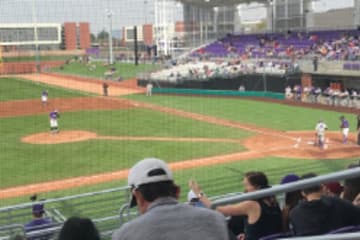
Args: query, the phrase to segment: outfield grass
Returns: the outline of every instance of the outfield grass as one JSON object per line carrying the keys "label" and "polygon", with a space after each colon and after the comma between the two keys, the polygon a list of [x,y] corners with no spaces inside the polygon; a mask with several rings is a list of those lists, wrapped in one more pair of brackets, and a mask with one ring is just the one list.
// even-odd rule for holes
{"label": "outfield grass", "polygon": [[[104,63],[94,63],[91,65],[96,65],[96,70],[91,71],[88,66],[78,62],[74,62],[63,66],[63,70],[59,67],[52,70],[56,72],[64,74],[77,75],[95,78],[104,78],[104,73],[112,67],[104,65]],[[126,63],[115,63],[113,67],[117,69],[113,76],[113,80],[119,79],[120,75],[122,79],[128,79],[136,77],[137,73],[151,72],[156,70],[160,68],[160,65],[146,64],[140,64],[136,67],[134,64]]]}
{"label": "outfield grass", "polygon": [[[207,143],[196,143],[106,141],[94,140],[78,143],[54,145],[32,145],[20,143],[19,138],[24,135],[48,130],[48,122],[47,115],[0,119],[0,144],[2,153],[0,157],[0,188],[17,185],[116,170],[130,167],[137,161],[143,158],[152,156],[160,158],[170,162],[203,156],[207,156],[244,150],[239,144]],[[67,113],[63,113],[60,122],[60,129],[65,130],[73,130],[78,129],[94,131],[101,135],[159,136],[166,137],[190,137],[245,138],[251,134],[240,130],[205,123],[153,111],[137,109],[116,111],[90,111]],[[318,119],[322,118],[327,122],[331,130],[337,130],[339,123],[339,113],[335,112],[289,106],[239,99],[229,99],[197,97],[157,96],[149,98],[139,95],[134,95],[129,98],[184,110],[282,130],[312,130]],[[263,171],[268,174],[272,183],[277,183],[284,174],[291,172],[302,174],[307,172],[326,173],[341,170],[354,159],[338,160],[308,160],[269,157],[264,158],[179,171],[175,173],[176,182],[183,188],[182,201],[186,197],[188,179],[194,177],[202,184],[206,193],[210,196],[243,190],[241,180],[244,172],[251,170]],[[108,183],[43,194],[42,199],[79,193],[126,185],[126,181],[115,181]],[[4,205],[27,200],[28,197],[0,201]],[[355,126],[353,115],[345,115],[349,118],[351,126]]]}
{"label": "outfield grass", "polygon": [[47,61],[63,61],[74,58],[75,56],[70,55],[67,55],[63,56],[39,56],[37,60],[36,56],[27,56],[9,57],[3,57],[3,61],[6,62],[24,62]]}
{"label": "outfield grass", "polygon": [[[83,142],[52,145],[32,145],[18,142],[22,136],[40,132],[48,131],[48,115],[39,115],[35,116],[0,119],[1,151],[0,160],[1,164],[0,175],[0,188],[6,187],[77,176],[118,170],[130,167],[135,162],[140,159],[151,156],[165,159],[169,161],[175,161],[235,152],[245,150],[240,144],[221,143],[165,142],[143,141],[127,141],[93,140]],[[242,139],[251,135],[243,131],[182,118],[148,110],[131,109],[118,111],[94,111],[63,113],[59,122],[61,130],[87,130],[95,132],[101,135],[122,136],[126,135],[133,136],[191,137],[230,138]]]}
{"label": "outfield grass", "polygon": [[39,83],[34,82],[15,78],[0,78],[0,101],[18,100],[27,99],[40,99],[41,94],[44,89],[48,90],[50,98],[69,97],[85,96],[90,95],[77,91],[70,90]]}
{"label": "outfield grass", "polygon": [[314,130],[317,122],[321,119],[326,122],[330,131],[339,130],[340,121],[339,118],[342,114],[349,120],[351,129],[354,130],[356,127],[356,117],[352,114],[339,113],[334,111],[327,111],[323,110],[289,106],[285,105],[250,100],[230,98],[203,97],[181,96],[174,96],[156,95],[150,98],[142,95],[130,95],[128,98],[140,101],[148,102],[160,105],[217,117],[241,122],[253,124],[264,127],[281,130]]}

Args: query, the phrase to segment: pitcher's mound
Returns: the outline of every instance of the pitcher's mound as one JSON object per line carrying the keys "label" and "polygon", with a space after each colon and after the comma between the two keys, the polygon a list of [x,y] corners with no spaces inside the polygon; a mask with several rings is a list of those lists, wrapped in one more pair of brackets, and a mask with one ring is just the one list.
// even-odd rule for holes
{"label": "pitcher's mound", "polygon": [[96,138],[97,134],[92,132],[84,131],[61,131],[57,133],[43,132],[45,133],[39,133],[23,137],[21,141],[25,143],[36,144],[56,144],[73,142],[77,142],[84,141]]}

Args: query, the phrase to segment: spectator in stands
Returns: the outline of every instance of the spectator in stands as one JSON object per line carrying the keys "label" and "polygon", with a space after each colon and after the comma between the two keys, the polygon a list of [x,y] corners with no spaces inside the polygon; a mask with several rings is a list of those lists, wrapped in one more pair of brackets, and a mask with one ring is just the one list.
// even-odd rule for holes
{"label": "spectator in stands", "polygon": [[[53,227],[53,223],[50,218],[45,218],[44,215],[45,211],[44,208],[44,204],[40,203],[37,203],[33,205],[32,209],[32,213],[33,219],[24,226],[24,230],[26,234],[27,235],[32,232],[42,230],[44,229]],[[44,240],[48,239],[52,237],[53,233],[44,233],[40,234],[36,234],[36,236],[31,237],[27,237],[28,240],[37,240],[39,239]]]}
{"label": "spectator in stands", "polygon": [[[336,229],[347,226],[360,224],[360,208],[357,207],[348,202],[336,197],[332,197],[324,196],[323,187],[322,185],[318,185],[309,187],[302,190],[302,193],[306,201],[299,203],[290,213],[290,222],[293,227],[294,234],[298,236],[304,236],[324,234]],[[307,179],[317,176],[314,174],[310,173],[302,176],[302,179]]]}
{"label": "spectator in stands", "polygon": [[299,101],[301,101],[302,93],[302,89],[301,85],[295,85],[294,88],[294,93],[295,95],[294,100]]}
{"label": "spectator in stands", "polygon": [[331,182],[324,184],[324,194],[328,196],[336,197],[340,197],[341,194],[343,190],[343,188],[339,182]]}
{"label": "spectator in stands", "polygon": [[285,89],[285,98],[289,100],[291,100],[293,97],[292,90],[290,86],[287,86]]}
{"label": "spectator in stands", "polygon": [[205,207],[203,203],[200,201],[198,196],[191,190],[188,193],[187,200],[188,198],[188,202],[191,206],[200,207]]}
{"label": "spectator in stands", "polygon": [[112,237],[113,240],[122,240],[126,239],[141,240],[178,239],[197,240],[201,239],[212,240],[228,239],[228,233],[224,217],[220,214],[204,208],[195,208],[186,204],[182,204],[177,201],[180,189],[175,183],[171,171],[165,162],[159,159],[149,158],[141,161],[131,168],[128,178],[128,183],[131,188],[132,195],[130,207],[137,205],[138,209],[142,216],[140,216],[122,226],[119,230],[115,231]]}
{"label": "spectator in stands", "polygon": [[360,193],[359,193],[354,200],[353,203],[355,206],[360,207]]}
{"label": "spectator in stands", "polygon": [[97,229],[91,220],[87,218],[72,217],[68,219],[67,219],[62,228],[59,234],[58,240],[100,240],[100,236],[98,231]]}
{"label": "spectator in stands", "polygon": [[14,240],[26,240],[24,236],[20,235],[16,235],[13,239]]}
{"label": "spectator in stands", "polygon": [[[251,240],[258,239],[263,236],[282,232],[282,226],[281,211],[277,202],[273,196],[271,196],[255,200],[251,200],[225,206],[216,207],[216,210],[227,216],[245,216],[244,227],[244,233],[239,236],[242,239]],[[243,182],[245,188],[245,192],[252,192],[263,189],[269,188],[268,180],[265,174],[261,172],[246,172]],[[212,204],[211,201],[203,194],[199,185],[195,181],[191,181],[191,189],[198,195],[200,196],[200,201],[209,208]]]}
{"label": "spectator in stands", "polygon": [[238,92],[245,92],[245,86],[242,84],[241,84],[238,90],[240,91]]}
{"label": "spectator in stands", "polygon": [[356,90],[357,89],[352,89],[351,96],[351,107],[356,107],[357,105],[358,94]]}
{"label": "spectator in stands", "polygon": [[[344,182],[344,186],[342,196],[343,199],[352,202],[354,202],[357,197],[360,193],[360,177],[356,177],[358,178],[350,178],[345,180]],[[356,168],[360,167],[360,164],[352,164],[347,167],[349,168]]]}
{"label": "spectator in stands", "polygon": [[[284,205],[282,209],[282,224],[283,232],[288,232],[290,229],[289,218],[289,214],[290,212],[302,199],[301,191],[297,190],[298,191],[288,192],[285,194]],[[297,181],[301,178],[295,174],[289,174],[285,176],[284,176],[280,183],[281,184],[285,184]]]}
{"label": "spectator in stands", "polygon": [[318,103],[319,102],[319,98],[322,93],[322,89],[319,87],[317,87],[314,92],[315,96],[315,102]]}

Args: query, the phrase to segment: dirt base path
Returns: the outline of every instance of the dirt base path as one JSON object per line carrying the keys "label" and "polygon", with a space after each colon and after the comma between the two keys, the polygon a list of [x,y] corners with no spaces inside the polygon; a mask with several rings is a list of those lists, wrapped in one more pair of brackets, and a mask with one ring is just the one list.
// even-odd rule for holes
{"label": "dirt base path", "polygon": [[25,143],[32,144],[57,144],[73,142],[78,142],[85,141],[93,139],[102,140],[125,141],[151,141],[180,142],[210,142],[233,143],[242,143],[243,141],[239,139],[215,138],[200,138],[168,137],[158,137],[136,136],[100,136],[96,133],[87,131],[61,131],[58,133],[53,133],[47,132],[34,134],[27,136],[22,137],[21,141]]}
{"label": "dirt base path", "polygon": [[77,98],[66,98],[50,99],[47,105],[42,105],[41,100],[18,100],[12,101],[0,102],[0,118],[7,117],[21,116],[25,116],[48,113],[56,109],[61,113],[63,112],[67,112],[85,110],[101,110],[124,109],[133,108],[134,104],[129,101],[125,99],[114,99],[106,97],[79,97]]}
{"label": "dirt base path", "polygon": [[[51,85],[59,86],[65,88],[93,93],[100,95],[104,94],[102,86],[103,81],[98,80],[98,81],[87,80],[79,78],[56,75],[56,76],[48,74],[23,74],[21,75],[16,75],[16,77],[37,82],[39,82]],[[109,85],[108,92],[109,96],[117,96],[128,95],[138,93],[143,93],[145,90],[138,88],[134,88],[128,87],[133,85],[133,80],[129,86],[124,83],[123,85],[110,82],[111,81],[105,81]]]}
{"label": "dirt base path", "polygon": [[[341,132],[332,132],[328,133],[327,149],[321,149],[313,145],[314,139],[314,132],[285,132],[256,126],[204,115],[139,102],[114,98],[108,98],[122,106],[123,103],[125,107],[137,107],[154,110],[195,120],[232,128],[236,128],[256,133],[253,137],[246,139],[243,143],[249,151],[216,156],[187,160],[174,163],[170,163],[170,167],[175,171],[192,168],[259,158],[269,156],[273,156],[293,158],[323,159],[346,158],[360,156],[360,148],[355,143],[355,135],[352,135],[348,144],[341,144]],[[126,179],[129,170],[120,170],[120,171],[98,174],[90,176],[83,176],[72,178],[11,188],[0,190],[0,199],[51,191],[60,190],[82,186],[102,183],[115,180]],[[81,130],[69,134],[62,132],[58,135],[54,136],[47,133],[39,133],[39,135],[25,136],[23,140],[33,144],[41,138],[54,143],[61,143],[75,141],[84,141],[90,138],[97,138],[109,140],[160,141],[210,141],[209,139],[168,138],[131,137],[125,136],[99,136],[95,133],[85,133]],[[57,83],[55,84],[64,87],[68,87],[71,81],[71,89],[75,86],[82,90],[92,92],[94,91],[99,92],[99,85],[95,85],[91,82],[74,82],[70,79],[53,77],[39,78],[35,75],[30,77],[27,74],[26,78],[36,81],[42,81],[48,84]],[[226,141],[224,139],[212,139],[211,141]],[[37,144],[50,144],[47,142],[37,142]]]}

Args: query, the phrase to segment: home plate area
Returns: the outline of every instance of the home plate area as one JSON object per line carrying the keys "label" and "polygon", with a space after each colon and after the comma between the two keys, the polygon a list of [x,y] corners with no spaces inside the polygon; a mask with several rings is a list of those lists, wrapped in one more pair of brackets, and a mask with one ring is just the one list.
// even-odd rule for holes
{"label": "home plate area", "polygon": [[266,133],[251,137],[244,142],[245,146],[252,150],[264,151],[268,151],[270,156],[304,159],[331,159],[348,158],[360,156],[360,147],[356,143],[356,134],[350,134],[348,143],[344,144],[342,142],[342,136],[340,132],[327,132],[324,148],[320,148],[316,143],[315,134],[313,131],[297,131],[295,132],[287,132],[283,135],[276,136]]}

